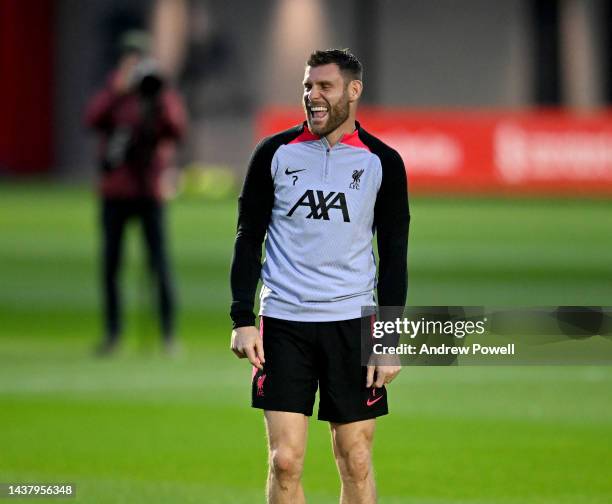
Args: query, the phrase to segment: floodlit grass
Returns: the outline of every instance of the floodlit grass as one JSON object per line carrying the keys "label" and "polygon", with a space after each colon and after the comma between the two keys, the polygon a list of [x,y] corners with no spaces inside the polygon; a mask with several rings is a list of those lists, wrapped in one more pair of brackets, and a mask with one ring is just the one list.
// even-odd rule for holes
{"label": "floodlit grass", "polygon": [[[91,352],[100,334],[97,252],[96,201],[88,191],[79,188],[33,185],[6,185],[0,188],[0,482],[75,482],[78,503],[262,503],[266,467],[265,442],[261,412],[248,408],[250,369],[229,352],[229,267],[235,223],[235,202],[176,201],[170,209],[171,239],[181,309],[179,324],[184,351],[176,360],[160,357],[137,229],[130,230],[123,281],[127,306],[125,344],[117,358],[96,361]],[[606,503],[612,501],[609,440],[612,436],[612,368],[586,367],[460,368],[406,368],[390,389],[391,414],[378,422],[375,459],[381,503],[470,504],[543,504]],[[612,206],[607,201],[418,199],[411,202],[410,275],[409,302],[414,305],[609,305],[612,298]],[[338,485],[326,424],[312,420],[305,470],[305,489],[311,503],[337,502]]]}

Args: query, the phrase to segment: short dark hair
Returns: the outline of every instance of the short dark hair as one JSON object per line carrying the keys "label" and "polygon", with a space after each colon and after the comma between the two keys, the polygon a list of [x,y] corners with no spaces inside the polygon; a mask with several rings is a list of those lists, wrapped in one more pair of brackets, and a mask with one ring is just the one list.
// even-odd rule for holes
{"label": "short dark hair", "polygon": [[336,64],[344,75],[350,77],[350,80],[362,80],[363,72],[363,67],[361,63],[349,49],[339,49],[317,50],[310,55],[307,61],[307,66],[315,67],[330,64]]}

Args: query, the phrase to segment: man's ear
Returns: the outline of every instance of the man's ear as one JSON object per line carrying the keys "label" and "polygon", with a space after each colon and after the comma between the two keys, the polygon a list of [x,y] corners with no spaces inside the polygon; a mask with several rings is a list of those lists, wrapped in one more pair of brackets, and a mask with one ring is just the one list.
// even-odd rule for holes
{"label": "man's ear", "polygon": [[352,80],[349,84],[348,89],[349,101],[353,102],[359,100],[363,90],[363,82],[359,80]]}

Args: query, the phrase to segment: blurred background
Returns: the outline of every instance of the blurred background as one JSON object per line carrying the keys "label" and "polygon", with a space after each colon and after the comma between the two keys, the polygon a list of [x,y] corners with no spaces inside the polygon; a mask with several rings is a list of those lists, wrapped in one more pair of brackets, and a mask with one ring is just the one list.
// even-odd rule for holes
{"label": "blurred background", "polygon": [[[483,0],[426,2],[418,0],[404,2],[356,0],[295,0],[251,2],[238,0],[231,3],[193,0],[121,1],[35,0],[26,3],[4,0],[1,4],[2,96],[14,98],[5,103],[1,121],[0,170],[4,174],[46,173],[65,180],[86,179],[96,175],[91,156],[93,139],[82,127],[83,108],[94,90],[100,88],[116,62],[120,35],[133,28],[151,30],[154,53],[166,73],[185,94],[191,119],[190,136],[181,159],[231,168],[240,177],[257,133],[258,118],[267,117],[270,107],[299,108],[304,61],[313,48],[350,47],[366,65],[364,105],[377,109],[462,110],[522,110],[543,107],[585,112],[605,108],[612,99],[612,6],[605,0],[508,0],[494,4]],[[410,163],[410,151],[420,165],[429,157],[457,157],[452,139],[418,137],[403,139]],[[607,145],[599,147],[599,154],[608,162]],[[527,134],[538,128],[538,115],[527,129]],[[580,133],[585,126],[577,122],[574,133]],[[601,173],[610,178],[609,167]]]}
{"label": "blurred background", "polygon": [[[612,39],[612,3],[605,0],[435,0],[274,0],[225,2],[214,0],[0,0],[0,415],[0,482],[74,482],[80,502],[261,502],[267,462],[261,414],[248,408],[250,369],[229,352],[229,273],[236,219],[236,199],[251,151],[259,138],[301,122],[301,81],[306,57],[316,48],[349,47],[364,63],[365,93],[358,120],[400,152],[407,168],[411,208],[409,305],[612,305]],[[611,371],[609,367],[550,367],[460,368],[406,368],[393,385],[390,416],[379,422],[376,458],[381,503],[606,503],[612,501],[608,440],[612,434]],[[118,38],[130,29],[148,30],[163,75],[183,96],[189,117],[187,134],[171,167],[176,169],[167,220],[178,302],[178,334],[183,350],[172,359],[161,355],[154,306],[139,234],[129,228],[121,280],[127,317],[121,351],[111,359],[95,359],[92,349],[102,336],[98,179],[95,136],[85,129],[83,117],[90,96],[105,85],[119,55]],[[312,421],[304,483],[312,502],[336,502],[338,484],[325,425]]]}

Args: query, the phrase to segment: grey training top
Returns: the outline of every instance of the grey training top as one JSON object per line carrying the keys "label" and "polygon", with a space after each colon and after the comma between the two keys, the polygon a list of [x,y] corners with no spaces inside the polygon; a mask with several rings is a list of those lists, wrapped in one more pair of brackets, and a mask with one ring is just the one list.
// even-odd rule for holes
{"label": "grey training top", "polygon": [[[331,147],[324,138],[313,135],[304,124],[265,139],[257,147],[251,160],[239,202],[238,228],[231,277],[233,299],[231,313],[235,328],[254,324],[253,303],[257,282],[260,276],[263,283],[260,295],[260,315],[295,321],[336,321],[361,317],[361,307],[374,304],[377,272],[372,240],[376,231],[379,253],[378,282],[378,304],[390,306],[404,306],[407,284],[406,258],[409,215],[405,169],[400,156],[392,149],[357,125],[356,130]],[[266,259],[261,267],[261,244],[265,235]]]}

